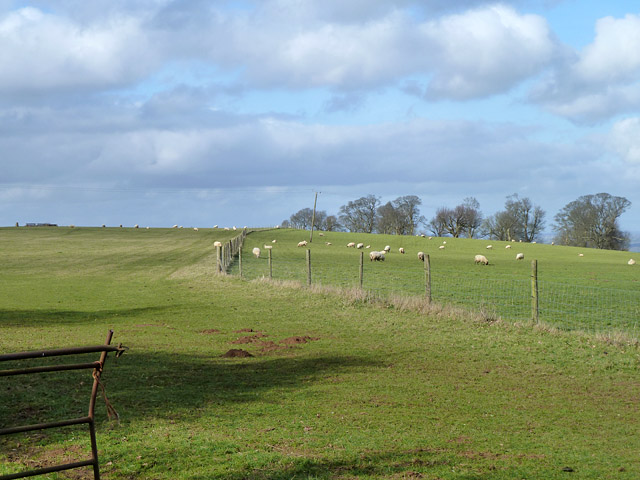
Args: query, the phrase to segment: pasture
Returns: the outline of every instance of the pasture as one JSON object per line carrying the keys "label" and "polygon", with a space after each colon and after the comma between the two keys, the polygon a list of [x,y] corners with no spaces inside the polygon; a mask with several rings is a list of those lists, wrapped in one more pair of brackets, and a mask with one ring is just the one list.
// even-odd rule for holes
{"label": "pasture", "polygon": [[[335,290],[215,274],[216,253],[212,242],[226,240],[234,233],[215,230],[62,228],[0,229],[0,352],[102,343],[109,327],[115,331],[114,341],[131,348],[120,360],[109,358],[103,377],[109,399],[120,415],[120,422],[108,421],[103,400],[98,399],[98,442],[102,477],[110,479],[390,479],[639,478],[640,354],[636,342],[610,344],[605,337],[536,327],[530,324],[437,307],[420,312],[401,303]],[[42,421],[84,413],[90,384],[86,371],[0,379],[0,427]],[[72,428],[0,437],[0,474],[87,456],[88,435]],[[541,273],[562,282],[637,290],[637,270],[626,266],[627,254],[586,251],[581,265],[570,255],[567,264],[544,265],[563,256],[555,250],[539,257]],[[500,262],[501,249],[494,243],[495,254],[480,251],[468,241],[459,240],[459,259],[450,239],[444,252],[423,249],[432,255],[432,268],[466,269],[479,276],[495,272],[528,277],[530,263]],[[278,258],[303,259],[300,269],[292,260],[289,268],[305,282],[304,251],[294,246],[309,233],[273,230],[252,233],[244,243],[243,274],[265,271],[265,259],[251,257],[251,249],[274,240],[274,278],[297,279],[278,270]],[[314,236],[312,259],[326,257],[333,269],[313,268],[318,283],[353,286],[359,275],[354,251],[345,247],[349,234]],[[384,264],[366,263],[365,282],[379,282],[381,293],[405,290],[392,285],[397,264],[411,269],[415,263],[419,295],[422,271],[414,252],[426,238],[369,237],[375,248],[404,246],[408,254],[392,253]],[[493,265],[485,267],[473,265],[474,253],[486,253]],[[527,244],[526,257],[557,247]],[[244,349],[252,358],[224,357],[230,349]],[[74,472],[48,475],[52,479],[81,478]],[[383,281],[370,274],[373,268],[385,268]],[[325,252],[323,242],[332,240],[336,249]]]}

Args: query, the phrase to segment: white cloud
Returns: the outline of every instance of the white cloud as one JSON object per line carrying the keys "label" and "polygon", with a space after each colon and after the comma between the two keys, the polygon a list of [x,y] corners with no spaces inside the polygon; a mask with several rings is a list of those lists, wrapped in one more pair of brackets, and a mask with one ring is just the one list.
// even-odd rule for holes
{"label": "white cloud", "polygon": [[640,118],[628,118],[615,123],[611,130],[610,139],[610,144],[613,150],[623,159],[627,162],[633,165],[640,166]]}
{"label": "white cloud", "polygon": [[46,13],[28,6],[0,17],[0,88],[5,91],[31,91],[113,86],[121,85],[139,78],[148,72],[157,60],[145,34],[141,31],[139,22],[130,17],[117,17],[87,26],[80,26],[65,18]]}
{"label": "white cloud", "polygon": [[566,55],[549,77],[534,89],[531,95],[532,100],[543,105],[552,112],[579,122],[597,122],[622,113],[633,111],[640,107],[640,83],[637,78],[640,73],[640,15],[628,15],[619,19],[608,17],[599,19],[596,24],[596,34],[593,42],[585,47],[582,51]]}

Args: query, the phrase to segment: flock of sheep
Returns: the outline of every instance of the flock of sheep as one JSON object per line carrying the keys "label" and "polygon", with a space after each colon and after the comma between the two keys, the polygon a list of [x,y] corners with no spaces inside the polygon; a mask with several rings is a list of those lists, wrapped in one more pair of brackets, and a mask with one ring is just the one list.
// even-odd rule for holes
{"label": "flock of sheep", "polygon": [[[391,248],[388,244],[380,251],[371,251],[369,254],[370,261],[385,261],[385,255],[390,254]],[[485,265],[489,265],[489,261],[485,255],[477,254],[474,259],[475,264]],[[370,245],[364,245],[364,243],[348,242],[346,248],[365,249],[371,249]],[[254,247],[252,253],[256,258],[260,258],[261,250],[259,247]],[[417,254],[418,259],[423,263],[426,256],[424,252],[420,251]],[[514,260],[524,260],[524,253],[517,253]],[[304,240],[298,243],[296,247],[304,247],[308,245],[308,241]],[[445,239],[438,248],[444,250],[447,243]],[[630,259],[627,265],[636,265],[635,259]],[[405,249],[399,246],[398,251],[401,254],[405,254]],[[272,248],[272,245],[264,245],[264,248],[268,250]],[[511,244],[507,244],[504,249],[512,249]],[[493,249],[493,245],[487,245],[486,249],[490,250]],[[325,242],[326,246],[331,246],[332,242]],[[584,254],[581,253],[578,255],[583,258]],[[271,243],[276,243],[275,238]],[[321,232],[319,236],[324,236]],[[429,237],[430,240],[434,237]]]}

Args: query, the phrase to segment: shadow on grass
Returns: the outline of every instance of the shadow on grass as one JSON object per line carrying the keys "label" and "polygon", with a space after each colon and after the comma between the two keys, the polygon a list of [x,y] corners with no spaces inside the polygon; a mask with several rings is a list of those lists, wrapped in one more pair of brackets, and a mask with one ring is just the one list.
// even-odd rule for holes
{"label": "shadow on grass", "polygon": [[176,305],[157,307],[158,306],[149,307],[141,307],[126,309],[96,310],[79,311],[75,310],[57,310],[53,309],[31,310],[0,310],[0,326],[13,327],[38,327],[56,325],[71,325],[75,326],[80,325],[84,322],[89,322],[93,323],[97,320],[112,320],[115,318],[135,318],[139,316],[147,316],[150,314],[155,314],[175,309]]}
{"label": "shadow on grass", "polygon": [[[228,359],[217,356],[199,356],[164,352],[138,353],[130,351],[118,359],[110,357],[106,364],[103,379],[109,399],[125,422],[154,418],[186,419],[198,415],[201,408],[207,405],[260,401],[264,394],[275,390],[282,391],[304,388],[312,383],[342,371],[383,366],[382,362],[346,356],[298,357],[262,357],[246,359]],[[92,380],[88,370],[8,377],[13,381],[0,383],[0,427],[70,418],[74,415],[86,415]],[[104,400],[98,398],[96,416],[98,423],[106,419]],[[18,368],[14,365],[0,365],[0,368]],[[96,360],[94,355],[86,360]]]}

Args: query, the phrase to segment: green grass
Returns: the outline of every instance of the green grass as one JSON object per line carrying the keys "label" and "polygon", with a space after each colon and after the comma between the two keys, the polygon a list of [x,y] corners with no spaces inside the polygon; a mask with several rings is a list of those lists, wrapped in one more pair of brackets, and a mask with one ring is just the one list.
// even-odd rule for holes
{"label": "green grass", "polygon": [[[115,329],[114,343],[123,343],[131,348],[120,360],[109,359],[103,376],[110,401],[120,414],[120,423],[108,422],[101,398],[97,410],[101,472],[106,479],[505,479],[524,478],[639,479],[640,353],[635,345],[612,345],[590,335],[542,330],[530,325],[481,321],[447,308],[425,315],[396,303],[370,301],[361,296],[215,275],[214,240],[224,240],[222,231],[83,229],[1,229],[0,234],[2,268],[0,298],[0,352],[103,343],[108,328]],[[85,414],[91,379],[86,371],[25,377],[0,377],[0,427]],[[88,434],[80,427],[0,437],[0,474],[62,460],[66,451],[73,460],[88,456]],[[230,348],[242,348],[255,355],[251,358],[221,358]],[[315,339],[289,348],[282,341],[295,335]],[[232,342],[259,332],[265,335],[246,345]],[[300,234],[284,231],[274,250]],[[314,240],[312,255],[321,253]],[[244,245],[251,250],[253,233]],[[46,478],[68,478],[61,473]]]}
{"label": "green grass", "polygon": [[[392,294],[425,295],[425,269],[417,257],[418,250],[429,254],[431,266],[431,291],[434,301],[484,309],[511,320],[527,320],[532,318],[531,297],[531,260],[536,259],[538,266],[539,319],[558,328],[585,330],[595,332],[620,332],[637,337],[640,332],[640,268],[626,264],[633,253],[596,250],[538,244],[514,243],[483,240],[431,238],[325,232],[321,238],[316,232],[313,243],[306,247],[311,250],[312,282],[329,285],[359,286],[359,259],[362,251],[345,247],[350,242],[361,242],[372,247],[364,250],[364,288],[383,296]],[[306,283],[305,249],[296,246],[299,240],[309,240],[309,232],[290,230],[253,232],[246,240],[243,258],[243,276],[250,278],[268,276],[267,255],[263,248],[266,243],[272,245],[272,274],[275,279],[291,279]],[[371,250],[381,250],[386,244],[392,247],[384,262],[370,262],[368,255]],[[475,254],[485,255],[491,261],[489,266],[474,265]],[[262,247],[263,253],[258,260],[250,255],[253,246]],[[515,261],[516,253],[524,253],[525,261]],[[405,255],[398,253],[399,247],[405,248]],[[232,273],[239,273],[237,264]],[[490,250],[485,249],[488,244],[494,247]],[[446,241],[445,249],[438,248]]]}

